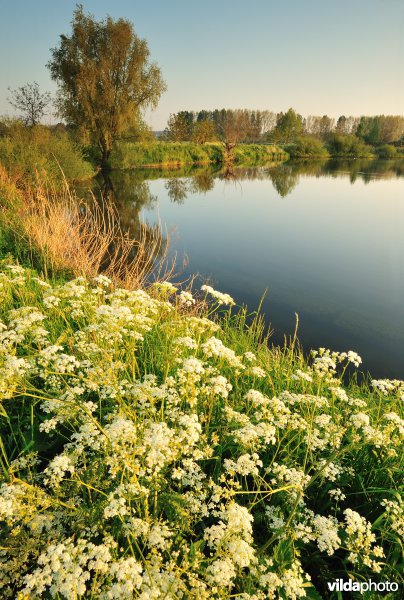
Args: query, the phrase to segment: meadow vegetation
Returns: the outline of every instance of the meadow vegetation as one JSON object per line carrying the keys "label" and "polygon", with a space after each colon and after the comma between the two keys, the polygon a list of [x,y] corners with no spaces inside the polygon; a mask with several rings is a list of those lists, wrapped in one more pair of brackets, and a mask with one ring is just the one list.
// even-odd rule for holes
{"label": "meadow vegetation", "polygon": [[141,598],[243,600],[338,598],[338,592],[329,593],[327,582],[344,579],[400,582],[404,508],[401,494],[404,381],[357,379],[354,373],[362,361],[354,351],[334,352],[323,347],[304,356],[295,337],[280,347],[271,347],[262,317],[234,305],[232,297],[205,284],[200,290],[177,288],[155,269],[162,253],[121,234],[115,216],[77,198],[66,188],[53,190],[37,182],[36,190],[21,189],[3,169],[0,173],[1,228],[10,235],[8,249],[20,250],[26,266],[9,256],[0,262],[0,582],[3,598],[89,598],[120,599]]}
{"label": "meadow vegetation", "polygon": [[37,179],[35,185],[23,185],[18,170],[14,177],[0,169],[1,251],[14,253],[1,261],[0,278],[0,479],[0,585],[4,598],[140,598],[244,600],[332,598],[326,583],[338,579],[399,581],[404,512],[400,491],[404,382],[366,379],[359,385],[351,369],[360,366],[361,358],[351,351],[339,353],[322,348],[305,357],[294,338],[282,348],[270,347],[261,317],[232,307],[232,298],[205,285],[200,291],[175,288],[161,269],[167,245],[160,232],[145,230],[138,240],[122,233],[114,207],[80,200],[67,188]]}
{"label": "meadow vegetation", "polygon": [[176,261],[166,261],[168,246],[168,237],[164,236],[160,226],[149,226],[141,222],[135,236],[129,231],[124,231],[116,206],[106,198],[101,205],[91,194],[85,201],[77,196],[65,181],[62,186],[52,186],[48,180],[37,179],[35,187],[20,187],[17,179],[10,177],[0,164],[0,253],[5,254],[10,252],[24,264],[34,266],[46,274],[65,277],[78,276],[95,276],[101,271],[117,284],[132,287],[141,285],[152,273],[169,275]]}
{"label": "meadow vegetation", "polygon": [[95,169],[86,159],[82,146],[70,135],[63,126],[53,128],[40,125],[28,127],[18,120],[11,120],[0,123],[0,163],[7,171],[11,175],[26,187],[35,185],[38,173],[44,178],[44,174],[52,185],[60,186],[65,179],[72,181],[89,179],[94,175]]}
{"label": "meadow vegetation", "polygon": [[0,582],[3,598],[173,598],[257,600],[332,597],[326,583],[338,579],[399,581],[404,518],[400,487],[404,382],[366,379],[359,385],[351,370],[362,362],[354,352],[337,353],[323,348],[303,356],[295,337],[282,347],[270,347],[261,316],[232,308],[232,298],[205,285],[201,290],[178,289],[166,281],[166,274],[155,267],[164,262],[164,241],[159,232],[134,240],[122,233],[114,209],[77,199],[66,186],[63,190],[37,181],[36,187],[23,187],[2,168],[0,175],[2,254],[10,250],[21,259],[3,258],[0,271],[0,479]]}
{"label": "meadow vegetation", "polygon": [[1,464],[0,511],[1,528],[0,577],[3,598],[128,598],[205,599],[332,598],[325,583],[336,578],[398,582],[404,517],[399,489],[400,457],[404,423],[399,414],[404,394],[404,381],[377,380],[358,385],[353,377],[342,379],[347,369],[360,366],[361,359],[354,352],[338,353],[322,348],[304,357],[294,339],[283,348],[269,348],[261,320],[256,314],[248,326],[246,310],[232,312],[232,298],[205,285],[198,293],[178,289],[164,280],[144,289],[123,289],[104,275],[54,282],[8,259],[2,261],[0,277],[0,326]]}
{"label": "meadow vegetation", "polygon": [[[192,164],[221,164],[226,162],[226,155],[224,146],[218,142],[212,143],[199,144],[192,142],[171,142],[157,141],[141,143],[121,142],[116,144],[110,158],[110,165],[112,169],[124,169],[140,166],[169,166]],[[284,160],[288,158],[288,154],[280,148],[274,145],[240,144],[234,150],[233,162],[237,163],[249,164],[261,161]]]}

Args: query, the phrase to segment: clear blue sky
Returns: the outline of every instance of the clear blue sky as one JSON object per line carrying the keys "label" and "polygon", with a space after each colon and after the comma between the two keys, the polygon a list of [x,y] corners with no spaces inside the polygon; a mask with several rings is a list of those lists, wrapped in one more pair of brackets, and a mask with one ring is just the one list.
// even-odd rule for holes
{"label": "clear blue sky", "polygon": [[[188,0],[83,0],[84,9],[99,18],[109,14],[115,18],[122,16],[131,20],[138,35],[148,41],[152,59],[159,64],[168,87],[156,111],[147,118],[155,130],[164,128],[169,114],[183,109],[240,108],[270,109],[276,112],[292,107],[304,115],[338,115],[404,114],[404,0],[205,0],[199,3]],[[70,22],[76,2],[69,0],[0,0],[0,114],[13,115],[13,110],[7,102],[8,86],[14,88],[28,82],[37,81],[43,90],[56,91],[45,66],[50,57],[49,49],[58,44],[60,33],[70,33]]]}

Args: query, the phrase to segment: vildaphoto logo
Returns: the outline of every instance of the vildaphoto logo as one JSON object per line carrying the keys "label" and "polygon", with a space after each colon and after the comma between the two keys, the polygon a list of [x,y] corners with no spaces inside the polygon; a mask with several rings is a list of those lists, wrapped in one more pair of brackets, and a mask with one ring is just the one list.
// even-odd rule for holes
{"label": "vildaphoto logo", "polygon": [[363,593],[369,591],[388,592],[393,591],[397,591],[399,586],[397,582],[375,582],[371,580],[363,582],[354,581],[349,578],[348,580],[338,579],[331,582],[327,582],[328,589],[335,592],[350,591]]}

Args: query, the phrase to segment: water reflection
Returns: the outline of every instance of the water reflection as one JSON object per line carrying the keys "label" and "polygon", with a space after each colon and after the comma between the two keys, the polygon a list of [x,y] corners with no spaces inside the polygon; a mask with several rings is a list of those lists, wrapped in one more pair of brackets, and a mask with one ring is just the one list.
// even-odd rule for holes
{"label": "water reflection", "polygon": [[318,177],[347,178],[353,184],[358,180],[368,183],[376,179],[391,179],[404,177],[404,160],[398,160],[360,159],[352,160],[330,159],[331,160],[291,161],[284,163],[267,163],[261,166],[251,167],[241,167],[234,165],[227,165],[223,168],[201,167],[190,166],[176,169],[144,168],[127,171],[116,171],[109,174],[107,180],[98,180],[97,186],[108,193],[112,188],[120,210],[125,211],[151,207],[158,199],[150,193],[148,182],[157,179],[164,179],[169,198],[174,202],[181,204],[192,194],[206,193],[212,190],[216,179],[228,182],[236,181],[269,180],[281,198],[288,196],[296,187],[302,178],[310,176]]}
{"label": "water reflection", "polygon": [[187,197],[189,191],[190,183],[187,179],[177,178],[173,178],[166,181],[165,186],[169,198],[173,201],[179,204],[183,203]]}
{"label": "water reflection", "polygon": [[[159,269],[171,271],[172,261],[165,261],[168,245],[168,239],[159,222],[150,224],[141,219],[140,215],[142,209],[154,210],[158,202],[157,195],[152,194],[148,183],[142,174],[125,171],[117,171],[101,175],[92,182],[90,187],[84,183],[76,184],[76,192],[82,197],[86,198],[90,204],[95,201],[101,207],[106,228],[115,227],[112,223],[116,214],[120,227],[116,232],[115,241],[111,241],[106,253],[103,263],[104,270],[111,266],[111,257],[116,255],[116,241],[120,244],[118,256],[123,260],[118,274],[122,275],[121,279],[126,281],[130,286],[130,267],[136,265],[136,273],[142,274],[146,277],[152,278]],[[137,281],[132,277],[133,283],[137,286]]]}
{"label": "water reflection", "polygon": [[283,335],[293,333],[296,311],[300,317],[299,337],[305,348],[325,346],[342,351],[352,349],[363,355],[365,368],[371,370],[374,376],[404,377],[404,214],[403,191],[404,161],[357,160],[353,161],[327,160],[291,162],[247,168],[234,166],[230,169],[199,167],[172,170],[148,169],[111,173],[108,181],[97,181],[98,190],[113,200],[120,213],[123,226],[135,236],[143,220],[154,225],[161,223],[177,230],[177,235],[171,235],[170,249],[189,257],[189,270],[183,274],[200,273],[202,277],[210,277],[214,286],[233,295],[238,303],[246,302],[253,311],[265,290],[269,289],[262,308],[275,331],[273,342],[282,343]]}
{"label": "water reflection", "polygon": [[[92,193],[113,199],[122,216],[122,221],[129,224],[134,218],[134,213],[138,213],[142,208],[151,209],[157,202],[157,196],[150,192],[149,181],[165,179],[165,186],[169,197],[174,203],[183,204],[188,196],[194,194],[204,194],[212,190],[217,179],[227,182],[259,180],[269,180],[281,198],[289,195],[304,177],[319,177],[346,178],[353,184],[358,180],[367,183],[376,179],[392,179],[404,177],[404,160],[358,159],[354,160],[326,159],[325,160],[293,161],[282,163],[267,163],[261,166],[243,167],[229,164],[222,168],[190,166],[169,169],[157,168],[144,168],[122,171],[114,171],[96,178],[92,185]],[[84,194],[89,184],[78,184],[78,189]]]}

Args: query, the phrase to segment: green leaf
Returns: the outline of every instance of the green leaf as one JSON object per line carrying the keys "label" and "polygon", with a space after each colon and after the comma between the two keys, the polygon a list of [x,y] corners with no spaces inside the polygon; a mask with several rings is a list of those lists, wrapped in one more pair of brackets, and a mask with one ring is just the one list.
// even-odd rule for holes
{"label": "green leaf", "polygon": [[277,566],[281,569],[286,569],[290,568],[293,562],[294,558],[294,550],[293,543],[290,539],[286,539],[280,541],[277,545],[274,550],[274,560]]}

